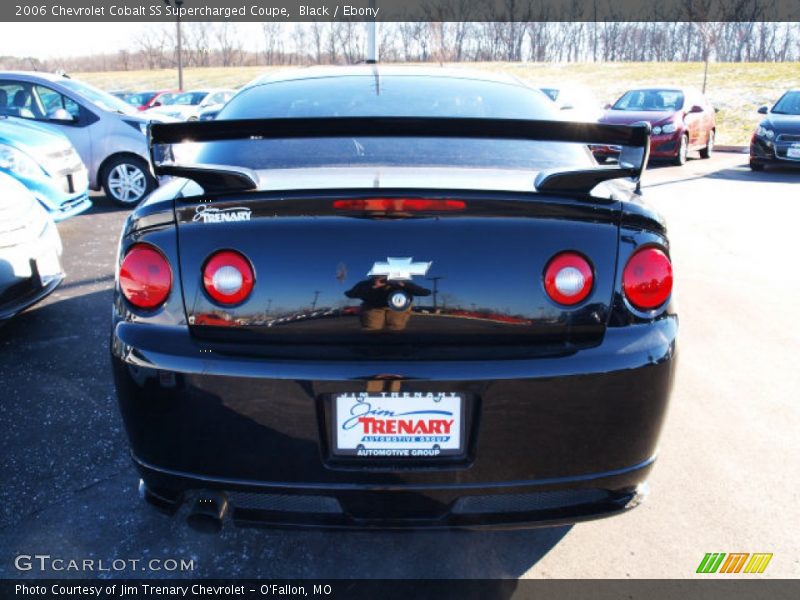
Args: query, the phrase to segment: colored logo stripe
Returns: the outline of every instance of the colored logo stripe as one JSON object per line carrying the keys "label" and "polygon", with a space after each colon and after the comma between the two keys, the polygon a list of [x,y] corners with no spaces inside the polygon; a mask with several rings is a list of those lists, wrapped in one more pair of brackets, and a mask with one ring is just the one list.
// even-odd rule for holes
{"label": "colored logo stripe", "polygon": [[718,573],[733,574],[742,572],[750,574],[763,573],[771,560],[773,555],[772,553],[755,553],[751,555],[750,553],[706,553],[701,562],[697,568],[696,572],[705,574]]}
{"label": "colored logo stripe", "polygon": [[753,554],[745,569],[744,573],[763,573],[770,561],[773,555],[772,553],[758,553]]}
{"label": "colored logo stripe", "polygon": [[750,553],[730,553],[722,566],[719,573],[739,573],[744,565]]}
{"label": "colored logo stripe", "polygon": [[706,553],[703,559],[697,569],[696,573],[716,573],[725,556],[725,553]]}

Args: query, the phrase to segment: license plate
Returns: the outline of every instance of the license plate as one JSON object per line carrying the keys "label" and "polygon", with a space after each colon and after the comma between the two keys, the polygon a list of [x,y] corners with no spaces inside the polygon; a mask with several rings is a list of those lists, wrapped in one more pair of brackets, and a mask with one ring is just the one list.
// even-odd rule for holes
{"label": "license plate", "polygon": [[47,281],[57,276],[61,273],[61,266],[57,254],[54,252],[50,252],[36,258],[36,265],[39,276],[43,283],[47,283]]}
{"label": "license plate", "polygon": [[465,403],[462,395],[451,393],[387,393],[374,394],[366,393],[341,394],[333,398],[334,429],[333,434],[333,454],[369,458],[431,458],[463,454],[464,424]]}
{"label": "license plate", "polygon": [[800,159],[800,147],[791,147],[787,149],[787,157]]}

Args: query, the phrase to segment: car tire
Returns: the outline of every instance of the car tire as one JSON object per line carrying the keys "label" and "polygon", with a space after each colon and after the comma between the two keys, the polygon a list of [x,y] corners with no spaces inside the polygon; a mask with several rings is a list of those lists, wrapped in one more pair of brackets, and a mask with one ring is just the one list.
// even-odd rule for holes
{"label": "car tire", "polygon": [[688,152],[688,147],[689,143],[687,135],[682,135],[681,140],[678,151],[676,156],[673,160],[673,164],[678,166],[682,166],[686,164],[687,160]]}
{"label": "car tire", "polygon": [[750,169],[753,171],[762,171],[765,169],[765,165],[762,163],[752,160],[749,163]]}
{"label": "car tire", "polygon": [[707,146],[699,151],[700,157],[704,159],[707,159],[711,157],[713,153],[715,140],[715,131],[711,130],[709,133],[709,137],[708,141]]}
{"label": "car tire", "polygon": [[139,157],[127,156],[119,156],[110,160],[103,170],[101,182],[107,197],[116,205],[126,207],[134,207],[156,187],[157,182],[150,172],[148,163]]}

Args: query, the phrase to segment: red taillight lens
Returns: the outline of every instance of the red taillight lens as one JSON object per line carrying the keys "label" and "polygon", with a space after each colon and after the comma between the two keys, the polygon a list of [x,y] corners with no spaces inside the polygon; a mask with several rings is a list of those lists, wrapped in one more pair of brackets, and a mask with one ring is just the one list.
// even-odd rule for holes
{"label": "red taillight lens", "polygon": [[172,283],[172,273],[168,260],[155,247],[145,243],[136,243],[130,247],[121,264],[119,276],[120,287],[124,296],[134,307],[151,310],[161,305],[167,298],[170,292]]}
{"label": "red taillight lens", "polygon": [[646,247],[636,252],[630,257],[623,273],[623,291],[630,304],[641,310],[651,310],[664,304],[670,296],[672,290],[673,278],[671,262],[663,251],[654,247]]}
{"label": "red taillight lens", "polygon": [[461,200],[444,199],[396,198],[371,198],[365,199],[334,200],[333,204],[334,209],[341,210],[387,212],[444,211],[451,211],[464,210],[466,206],[465,202]]}
{"label": "red taillight lens", "polygon": [[591,264],[582,255],[572,252],[564,252],[551,259],[545,271],[544,282],[546,292],[553,301],[563,305],[574,305],[585,299],[590,293],[593,283],[593,276]]}
{"label": "red taillight lens", "polygon": [[206,291],[212,299],[221,304],[228,305],[234,305],[243,302],[250,294],[254,285],[254,273],[249,261],[241,254],[235,251],[225,250],[213,254],[207,261],[203,270],[203,282]]}

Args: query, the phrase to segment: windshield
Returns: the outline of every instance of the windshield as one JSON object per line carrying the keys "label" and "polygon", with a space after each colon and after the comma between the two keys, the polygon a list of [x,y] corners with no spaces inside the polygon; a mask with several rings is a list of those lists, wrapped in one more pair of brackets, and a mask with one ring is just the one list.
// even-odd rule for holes
{"label": "windshield", "polygon": [[[538,119],[557,119],[558,111],[541,91],[514,84],[448,77],[354,75],[293,80],[257,85],[243,90],[221,110],[217,119],[396,116],[452,117]],[[380,165],[393,166],[455,166],[528,169],[537,170],[576,164],[587,166],[593,164],[587,149],[584,145],[502,140],[362,137],[279,140],[254,140],[215,142],[204,145],[196,156],[199,163],[234,165],[253,169]]]}
{"label": "windshield", "polygon": [[208,93],[206,92],[188,92],[171,95],[169,102],[164,102],[164,104],[175,105],[199,105]]}
{"label": "windshield", "polygon": [[684,95],[681,91],[675,90],[633,90],[624,94],[612,107],[613,110],[628,111],[676,111],[682,109],[684,102]]}
{"label": "windshield", "polygon": [[796,115],[800,115],[800,91],[791,91],[783,95],[774,106],[771,112],[777,114]]}
{"label": "windshield", "polygon": [[65,79],[58,81],[66,87],[80,94],[83,98],[104,110],[126,114],[136,114],[135,109],[128,103],[106,92],[85,83],[72,79]]}
{"label": "windshield", "polygon": [[137,106],[142,106],[147,104],[156,96],[156,92],[143,92],[139,93],[131,93],[126,95],[125,100],[132,105]]}

